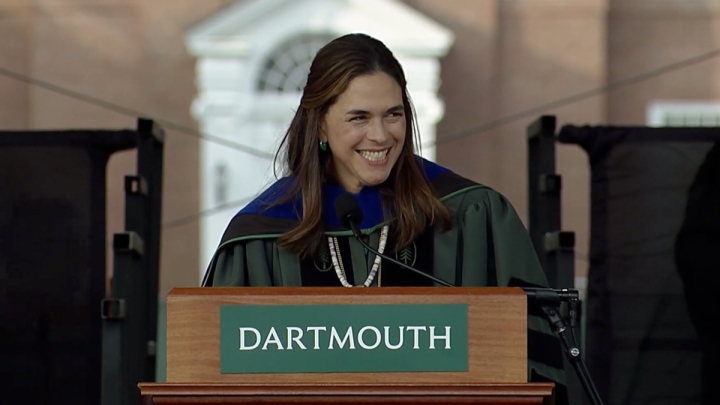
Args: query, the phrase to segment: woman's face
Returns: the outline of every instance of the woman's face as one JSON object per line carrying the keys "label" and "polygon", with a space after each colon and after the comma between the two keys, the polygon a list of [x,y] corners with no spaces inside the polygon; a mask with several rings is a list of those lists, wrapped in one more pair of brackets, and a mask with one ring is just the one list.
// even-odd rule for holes
{"label": "woman's face", "polygon": [[329,144],[328,153],[332,154],[334,174],[341,186],[350,193],[358,193],[363,186],[376,186],[386,181],[401,152],[404,143],[406,131],[406,121],[402,96],[402,89],[394,79],[386,73],[380,72],[357,77],[350,82],[348,87],[328,110],[321,125],[320,140]]}

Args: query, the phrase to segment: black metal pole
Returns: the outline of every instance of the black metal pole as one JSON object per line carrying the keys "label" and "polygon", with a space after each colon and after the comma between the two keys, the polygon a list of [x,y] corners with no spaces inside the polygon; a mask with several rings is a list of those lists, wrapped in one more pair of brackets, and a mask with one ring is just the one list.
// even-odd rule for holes
{"label": "black metal pole", "polygon": [[560,203],[561,177],[556,173],[555,140],[556,116],[542,116],[528,126],[527,130],[528,160],[528,229],[539,260],[545,272],[551,287],[561,287],[557,282],[557,276],[554,269],[547,266],[547,253],[544,248],[544,239],[546,234],[557,231],[561,229],[561,207]]}
{"label": "black metal pole", "polygon": [[575,288],[574,275],[574,258],[575,236],[574,232],[564,231],[555,231],[544,234],[543,245],[546,255],[546,259],[547,271],[552,271],[555,275],[555,283],[554,288]]}
{"label": "black metal pole", "polygon": [[142,304],[135,294],[135,286],[138,274],[142,272],[142,261],[144,246],[142,238],[135,232],[115,233],[113,240],[114,266],[111,295],[102,301],[101,314],[103,329],[103,336],[101,390],[101,405],[127,405],[136,403],[140,400],[136,392],[138,361],[137,351],[140,344],[137,336],[142,324]]}
{"label": "black metal pole", "polygon": [[140,118],[137,125],[137,175],[125,177],[125,232],[115,234],[113,242],[115,261],[111,294],[102,302],[103,334],[103,363],[101,404],[106,405],[128,405],[140,402],[137,383],[155,381],[159,283],[159,276],[163,161],[163,131],[154,121]]}
{"label": "black metal pole", "polygon": [[142,282],[144,286],[145,327],[144,333],[146,345],[145,352],[146,358],[142,381],[155,381],[156,369],[156,353],[159,289],[160,255],[162,208],[163,173],[164,159],[164,131],[159,124],[150,119],[140,118],[137,124],[137,129],[139,137],[138,150],[138,176],[146,181],[146,195],[144,199],[142,208],[143,236],[146,241],[146,249],[143,278]]}
{"label": "black metal pole", "polygon": [[578,377],[592,405],[603,405],[601,398],[591,378],[583,359],[582,352],[572,337],[568,338],[568,328],[566,323],[560,313],[559,308],[559,302],[550,302],[540,303],[541,308],[559,336],[565,350],[568,359],[573,366]]}

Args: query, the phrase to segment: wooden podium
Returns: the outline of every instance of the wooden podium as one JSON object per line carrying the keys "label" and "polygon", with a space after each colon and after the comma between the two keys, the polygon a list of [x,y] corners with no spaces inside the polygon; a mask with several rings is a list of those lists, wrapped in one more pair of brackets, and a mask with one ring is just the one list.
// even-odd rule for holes
{"label": "wooden podium", "polygon": [[[287,288],[283,287],[253,288],[179,288],[171,291],[167,300],[167,383],[139,383],[143,405],[160,404],[286,404],[294,403],[333,404],[391,403],[396,404],[553,404],[553,383],[527,383],[527,297],[519,288],[330,288]],[[305,372],[221,373],[220,315],[222,306],[341,306],[369,304],[381,315],[382,305],[413,304],[465,304],[467,312],[467,355],[465,371],[374,372]]]}

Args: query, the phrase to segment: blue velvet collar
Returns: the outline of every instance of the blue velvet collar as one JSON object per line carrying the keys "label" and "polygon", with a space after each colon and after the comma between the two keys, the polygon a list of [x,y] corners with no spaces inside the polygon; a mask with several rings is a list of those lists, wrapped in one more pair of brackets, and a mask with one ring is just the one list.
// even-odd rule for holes
{"label": "blue velvet collar", "polygon": [[[284,197],[293,185],[293,177],[286,177],[277,181],[254,200],[237,213],[236,216],[245,215],[259,215],[278,219],[299,220],[302,215],[302,202],[299,195],[289,201],[279,204],[272,204]],[[360,226],[364,229],[373,227],[384,221],[380,192],[376,187],[364,187],[355,196],[363,212],[363,220]],[[326,183],[323,188],[323,208],[325,225],[329,227],[336,227],[341,226],[335,214],[334,203],[337,197],[346,192],[341,186],[331,183]],[[419,158],[420,167],[425,171],[428,181],[432,181],[441,174],[449,170],[435,163]]]}

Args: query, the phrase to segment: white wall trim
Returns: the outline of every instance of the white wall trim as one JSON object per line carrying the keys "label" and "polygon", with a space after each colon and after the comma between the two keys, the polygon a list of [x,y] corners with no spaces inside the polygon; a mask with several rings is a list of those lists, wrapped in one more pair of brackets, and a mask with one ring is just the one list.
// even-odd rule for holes
{"label": "white wall trim", "polygon": [[[672,116],[683,117],[687,117],[685,125],[678,122],[671,125],[674,126],[717,126],[720,118],[720,100],[708,100],[704,101],[692,100],[657,100],[648,104],[646,112],[646,121],[648,126],[655,127],[667,126],[668,119]],[[715,117],[714,121],[711,117]]]}

